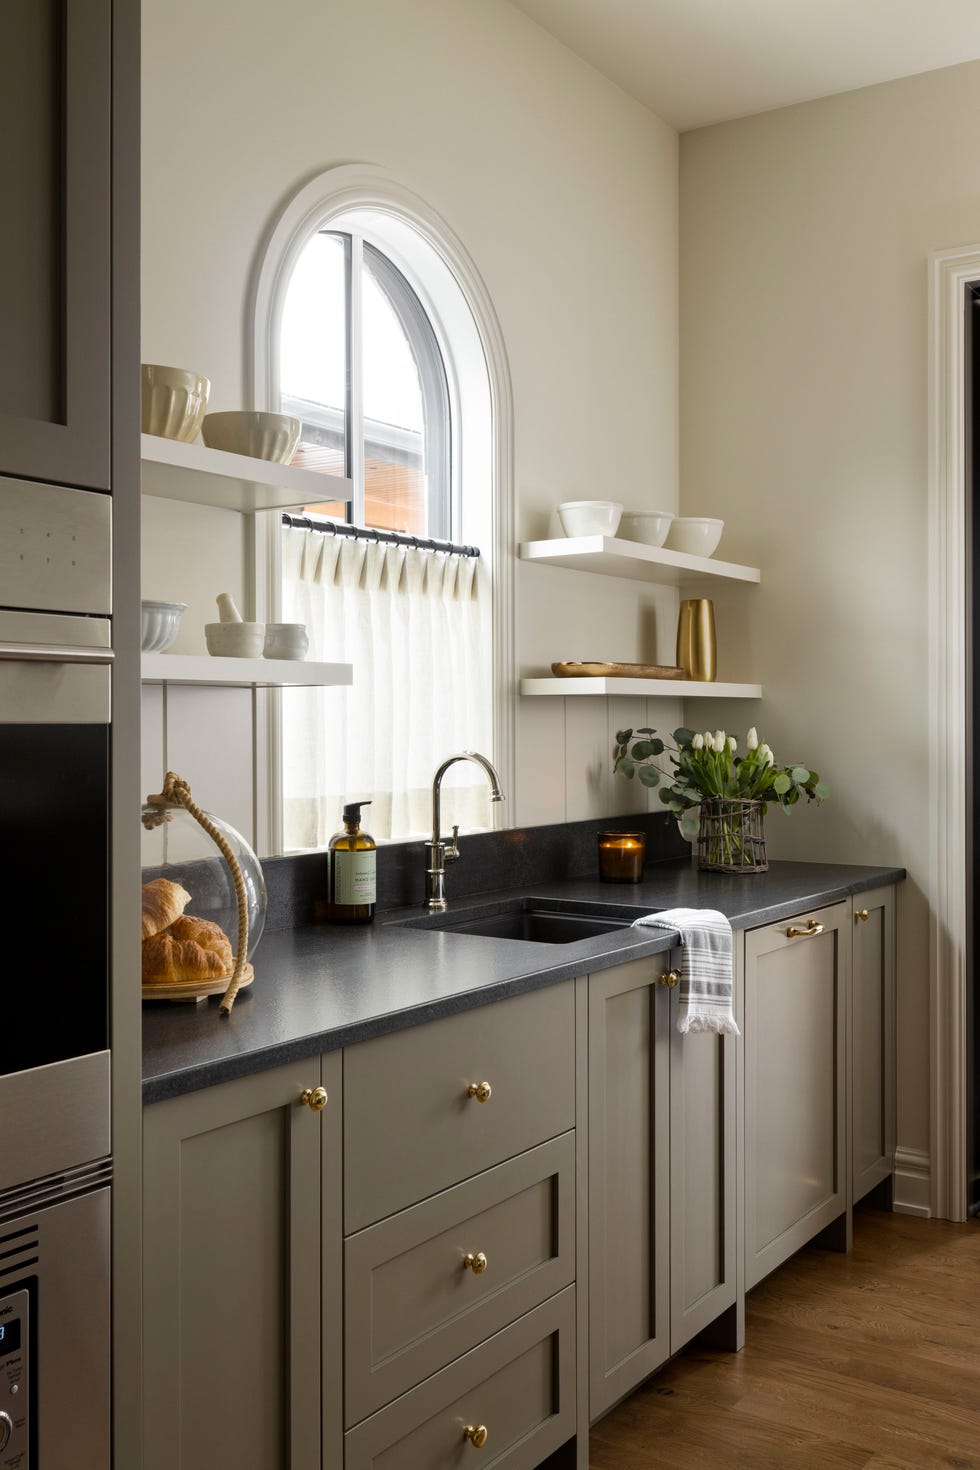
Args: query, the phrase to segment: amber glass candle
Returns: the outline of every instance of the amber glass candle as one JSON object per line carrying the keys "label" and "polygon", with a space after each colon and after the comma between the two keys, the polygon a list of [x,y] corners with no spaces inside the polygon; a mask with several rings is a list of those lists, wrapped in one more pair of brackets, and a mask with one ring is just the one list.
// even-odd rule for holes
{"label": "amber glass candle", "polygon": [[642,875],[645,852],[645,833],[604,832],[598,834],[599,877],[602,881],[615,882],[639,882]]}

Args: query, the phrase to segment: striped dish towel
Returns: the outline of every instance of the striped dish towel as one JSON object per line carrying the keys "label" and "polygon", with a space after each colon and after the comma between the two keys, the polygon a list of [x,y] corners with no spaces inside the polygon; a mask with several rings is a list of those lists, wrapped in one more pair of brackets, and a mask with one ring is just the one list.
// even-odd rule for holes
{"label": "striped dish towel", "polygon": [[633,927],[647,926],[679,931],[683,953],[679,1000],[678,1032],[713,1032],[736,1036],[740,1034],[733,1012],[732,929],[729,921],[719,910],[676,908],[644,916],[634,921]]}

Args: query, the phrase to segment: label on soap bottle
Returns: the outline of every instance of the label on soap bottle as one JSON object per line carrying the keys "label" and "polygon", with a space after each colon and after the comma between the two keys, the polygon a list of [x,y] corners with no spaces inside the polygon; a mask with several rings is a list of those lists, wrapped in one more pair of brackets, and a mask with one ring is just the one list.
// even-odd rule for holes
{"label": "label on soap bottle", "polygon": [[376,854],[375,850],[359,851],[334,850],[333,854],[334,874],[334,903],[338,905],[357,905],[374,904],[376,900]]}

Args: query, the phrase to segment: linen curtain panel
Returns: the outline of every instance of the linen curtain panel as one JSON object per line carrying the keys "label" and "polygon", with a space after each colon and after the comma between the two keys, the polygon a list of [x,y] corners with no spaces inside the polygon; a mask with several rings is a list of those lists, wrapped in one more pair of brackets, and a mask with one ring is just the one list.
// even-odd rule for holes
{"label": "linen curtain panel", "polygon": [[[427,835],[431,829],[431,787],[435,768],[446,755],[471,748],[492,756],[492,656],[489,577],[482,560],[290,527],[283,528],[282,618],[308,625],[311,659],[353,664],[353,687],[282,691],[283,836],[286,850],[322,847],[341,826],[341,809],[348,800],[372,800],[364,815],[364,828],[380,839]],[[446,777],[443,798],[443,829],[456,822],[464,830],[486,829],[491,825],[488,787],[484,775],[469,763],[460,763]]]}

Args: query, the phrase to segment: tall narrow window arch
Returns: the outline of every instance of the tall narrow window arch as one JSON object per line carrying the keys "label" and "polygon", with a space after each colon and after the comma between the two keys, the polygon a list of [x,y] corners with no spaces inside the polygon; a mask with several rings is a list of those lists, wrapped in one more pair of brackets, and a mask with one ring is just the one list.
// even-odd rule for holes
{"label": "tall narrow window arch", "polygon": [[[500,334],[478,275],[453,237],[414,197],[373,177],[355,184],[338,169],[302,192],[280,220],[260,272],[255,301],[255,404],[292,414],[303,422],[295,463],[322,476],[323,492],[269,533],[266,618],[308,624],[311,659],[353,664],[353,689],[285,690],[274,704],[271,749],[279,752],[279,781],[271,783],[281,851],[323,847],[338,827],[341,807],[350,800],[371,800],[369,828],[380,840],[419,837],[429,830],[433,771],[446,754],[474,748],[492,757],[507,782],[511,767],[510,394]],[[492,825],[485,781],[468,762],[445,794],[446,819],[471,832]]]}

